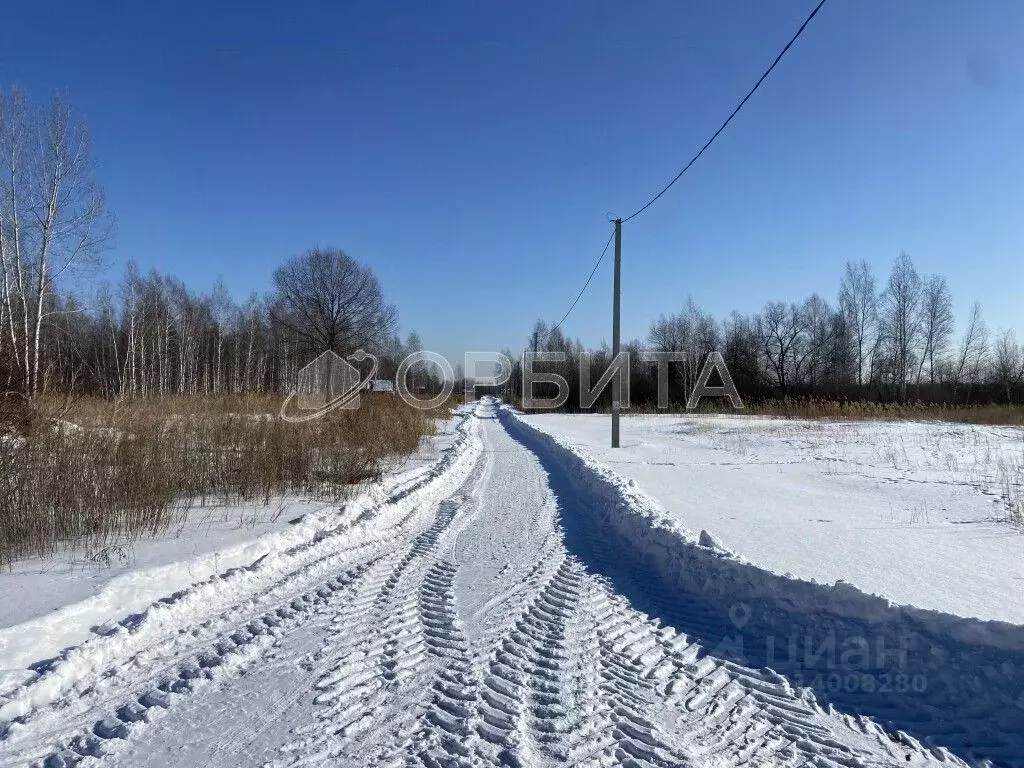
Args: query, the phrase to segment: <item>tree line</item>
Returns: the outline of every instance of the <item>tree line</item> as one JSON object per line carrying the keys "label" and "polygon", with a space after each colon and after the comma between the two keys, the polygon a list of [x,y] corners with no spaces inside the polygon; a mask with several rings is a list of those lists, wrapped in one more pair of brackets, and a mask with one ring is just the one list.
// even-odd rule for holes
{"label": "tree line", "polygon": [[[97,178],[88,132],[64,95],[58,94],[45,104],[33,103],[23,90],[0,91],[0,380],[7,394],[17,393],[32,401],[48,391],[93,393],[107,397],[285,392],[294,382],[299,368],[327,349],[344,356],[362,348],[381,357],[381,376],[391,375],[403,355],[422,348],[416,333],[399,340],[397,310],[386,301],[374,272],[338,249],[315,248],[287,261],[273,273],[272,290],[237,303],[220,280],[208,293],[189,290],[180,279],[155,271],[144,275],[130,263],[120,283],[83,297],[72,290],[80,278],[96,272],[115,227]],[[425,372],[417,373],[423,384],[438,386]]]}
{"label": "tree line", "polygon": [[[805,398],[891,402],[971,403],[984,402],[1021,403],[1024,399],[1024,351],[1011,328],[992,334],[985,323],[980,303],[974,303],[960,332],[956,333],[952,294],[945,276],[920,274],[908,254],[900,253],[884,283],[878,281],[868,261],[847,262],[833,303],[816,293],[799,302],[768,301],[759,313],[745,314],[735,311],[720,321],[690,300],[677,312],[659,315],[650,325],[646,339],[629,341],[621,348],[630,354],[630,395],[633,406],[654,407],[657,395],[656,366],[642,360],[645,352],[673,353],[680,360],[670,366],[670,401],[677,406],[684,403],[709,352],[720,351],[741,394],[746,399]],[[536,369],[560,373],[570,384],[569,410],[578,407],[579,361],[589,359],[590,382],[595,382],[612,357],[606,344],[592,351],[538,319],[527,339],[526,350],[563,353],[566,362],[537,363]],[[510,396],[521,390],[522,370],[518,361],[506,391]],[[606,406],[611,396],[607,391],[597,403]]]}
{"label": "tree line", "polygon": [[117,286],[105,286],[87,301],[55,289],[49,294],[39,336],[40,372],[38,379],[28,379],[8,344],[0,366],[7,388],[32,397],[47,392],[91,393],[108,398],[286,392],[295,385],[299,369],[328,349],[344,357],[361,348],[380,357],[379,377],[391,377],[404,355],[422,348],[418,335],[411,331],[403,342],[398,335],[398,313],[385,299],[374,273],[340,250],[316,248],[291,259],[274,272],[274,288],[265,295],[253,295],[241,303],[234,300],[221,280],[208,292],[191,291],[180,279],[154,270],[144,275],[131,263]]}

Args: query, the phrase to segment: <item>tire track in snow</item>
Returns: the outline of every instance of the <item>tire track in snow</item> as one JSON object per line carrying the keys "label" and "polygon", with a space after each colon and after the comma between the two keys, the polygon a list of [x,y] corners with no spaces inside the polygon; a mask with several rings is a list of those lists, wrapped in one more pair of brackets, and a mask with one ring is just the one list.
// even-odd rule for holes
{"label": "tire track in snow", "polygon": [[[606,733],[594,735],[606,738],[609,743],[601,743],[603,739],[595,739],[603,753],[580,764],[603,765],[608,757],[619,763],[665,768],[687,764],[688,758],[667,732],[651,715],[659,709],[659,695],[648,673],[665,653],[659,653],[659,639],[644,622],[645,618],[630,608],[625,602],[610,595],[601,582],[593,584],[588,604],[588,611],[597,643],[600,682],[599,690],[608,709]],[[592,754],[594,746],[585,745]]]}
{"label": "tire track in snow", "polygon": [[239,674],[273,643],[287,634],[288,630],[306,621],[315,613],[321,613],[332,604],[347,597],[369,566],[360,565],[326,582],[321,586],[251,619],[195,655],[179,659],[157,675],[154,682],[134,685],[134,690],[118,691],[121,701],[82,732],[74,735],[40,761],[45,768],[65,768],[77,765],[87,758],[97,758],[118,751],[119,742],[128,738],[132,729],[151,720],[154,711],[170,709],[179,698],[192,693],[212,681]]}
{"label": "tire track in snow", "polygon": [[[795,693],[784,678],[768,670],[755,670],[708,655],[705,649],[671,627],[665,627],[631,607],[623,597],[610,590],[602,578],[587,575],[589,592],[582,603],[586,624],[575,637],[580,642],[570,649],[570,666],[585,664],[587,659],[598,658],[597,693],[595,702],[592,684],[590,696],[576,697],[577,705],[587,712],[587,728],[574,740],[566,762],[575,765],[602,765],[673,766],[705,763],[728,756],[729,765],[760,764],[842,766],[872,764],[880,751],[891,764],[906,763],[910,744],[896,743],[875,723],[867,719],[842,725],[869,736],[880,749],[871,752],[848,745],[822,723],[827,714],[813,700]],[[919,747],[911,752],[922,760],[930,757]]]}
{"label": "tire track in snow", "polygon": [[[908,758],[907,745],[878,742],[879,727],[860,728],[824,711],[770,671],[753,670],[715,656],[671,626],[663,626],[635,608],[603,574],[611,564],[633,573],[640,585],[657,593],[659,584],[640,563],[622,562],[600,536],[592,536],[583,555],[568,554],[564,540],[550,553],[540,544],[540,557],[524,581],[533,595],[503,633],[482,632],[481,651],[493,645],[477,678],[460,677],[467,700],[476,685],[477,711],[438,697],[424,730],[438,741],[463,748],[427,751],[419,762],[428,765],[590,765],[673,766],[707,763],[729,753],[733,765],[762,764],[841,766],[904,763]],[[482,604],[487,609],[510,601],[521,605],[522,588],[510,585]],[[715,620],[698,607],[684,619],[698,624]],[[515,462],[503,471],[522,476],[531,462]],[[508,526],[532,519],[530,510],[521,510]],[[498,611],[488,614],[488,623],[505,624]],[[566,513],[545,502],[544,508],[558,517]],[[926,758],[922,750],[908,752]]]}
{"label": "tire track in snow", "polygon": [[[739,763],[769,758],[786,764],[811,762],[842,767],[850,761],[871,761],[870,752],[881,752],[893,761],[903,763],[914,760],[948,761],[951,757],[944,749],[933,750],[907,735],[889,732],[869,718],[850,718],[823,707],[810,689],[795,688],[786,677],[771,669],[752,667],[729,658],[732,648],[709,648],[669,626],[660,629],[644,615],[644,620],[655,630],[675,639],[668,645],[682,644],[682,663],[668,659],[677,669],[661,687],[665,701],[681,709],[676,721],[699,756],[729,755]],[[697,602],[683,602],[669,593],[647,566],[638,563],[632,570],[634,577],[648,586],[644,587],[653,605],[660,606],[659,615],[671,617],[673,623],[691,630],[695,636],[722,636],[719,619]],[[851,732],[866,735],[874,750],[851,746],[834,726],[837,719]]]}
{"label": "tire track in snow", "polygon": [[394,589],[390,585],[396,573],[407,567],[407,560],[395,554],[365,581],[357,596],[332,620],[332,630],[324,660],[327,671],[320,674],[313,686],[315,697],[312,702],[320,708],[315,722],[295,729],[294,735],[298,738],[280,749],[287,756],[274,765],[321,765],[325,761],[337,758],[344,753],[347,741],[357,736],[372,724],[368,719],[369,705],[384,684],[380,671],[383,665],[398,658],[394,622],[390,631],[380,628],[381,611],[389,607],[387,597]]}
{"label": "tire track in snow", "polygon": [[320,765],[327,760],[365,766],[392,760],[411,749],[411,734],[424,709],[423,694],[429,687],[431,672],[428,655],[431,624],[437,621],[428,614],[429,602],[422,599],[422,590],[434,568],[435,551],[460,510],[461,496],[440,503],[433,524],[415,537],[398,563],[371,584],[362,604],[364,609],[339,617],[333,668],[318,679],[315,704],[325,707],[317,713],[317,722],[297,731],[298,739],[281,750],[294,756],[288,761],[274,764],[295,766]]}
{"label": "tire track in snow", "polygon": [[449,768],[478,765],[474,758],[478,753],[474,730],[474,716],[479,698],[479,683],[468,643],[457,615],[453,585],[457,566],[445,560],[440,560],[428,571],[420,588],[420,597],[428,650],[437,663],[432,686],[431,701],[424,719],[428,726],[419,734],[413,751],[417,762],[425,766],[445,766]]}
{"label": "tire track in snow", "polygon": [[[623,760],[632,759],[641,765],[671,766],[731,756],[730,764],[741,765],[779,759],[775,753],[792,744],[779,730],[780,726],[798,729],[810,748],[804,753],[793,752],[793,757],[829,765],[830,744],[826,739],[814,740],[815,732],[828,735],[810,710],[802,720],[798,708],[782,709],[770,719],[743,677],[731,672],[727,663],[706,654],[705,650],[671,627],[664,627],[629,606],[625,600],[600,583],[591,602],[599,641],[604,693],[612,705],[615,740],[612,753]],[[775,741],[754,738],[772,732]],[[734,748],[738,740],[744,749]]]}
{"label": "tire track in snow", "polygon": [[491,746],[491,751],[502,764],[534,764],[555,747],[549,731],[546,745],[542,734],[534,733],[537,720],[550,721],[557,703],[557,677],[559,657],[559,637],[574,609],[573,601],[578,597],[572,585],[567,585],[566,562],[563,555],[561,563],[506,634],[497,640],[495,649],[488,660],[479,708],[480,720],[478,731],[481,738]]}

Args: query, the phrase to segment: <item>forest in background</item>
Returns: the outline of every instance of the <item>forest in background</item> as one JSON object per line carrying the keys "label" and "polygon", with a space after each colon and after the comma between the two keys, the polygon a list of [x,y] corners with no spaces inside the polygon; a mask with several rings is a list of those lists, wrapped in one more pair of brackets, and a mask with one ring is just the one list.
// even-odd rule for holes
{"label": "forest in background", "polygon": [[[834,303],[816,293],[800,302],[770,301],[755,315],[735,311],[720,321],[691,300],[677,312],[661,315],[652,322],[646,339],[627,342],[622,349],[630,354],[630,397],[633,408],[654,408],[657,401],[657,368],[642,358],[644,352],[674,353],[682,359],[669,367],[670,404],[677,408],[684,404],[710,351],[721,352],[742,398],[752,403],[781,400],[962,405],[994,403],[1020,405],[1024,400],[1024,349],[1011,328],[992,333],[985,322],[980,302],[973,303],[963,328],[957,333],[951,287],[942,275],[921,275],[906,252],[898,255],[885,282],[879,282],[868,261],[847,262]],[[579,409],[580,360],[589,360],[590,382],[596,382],[612,358],[607,344],[592,351],[538,319],[527,339],[526,350],[563,353],[566,362],[536,363],[536,369],[561,374],[571,385],[567,410]],[[522,363],[516,361],[510,383],[502,392],[511,398],[521,391]],[[611,394],[606,390],[595,406],[608,408]],[[542,396],[554,395],[552,385],[539,385]]]}

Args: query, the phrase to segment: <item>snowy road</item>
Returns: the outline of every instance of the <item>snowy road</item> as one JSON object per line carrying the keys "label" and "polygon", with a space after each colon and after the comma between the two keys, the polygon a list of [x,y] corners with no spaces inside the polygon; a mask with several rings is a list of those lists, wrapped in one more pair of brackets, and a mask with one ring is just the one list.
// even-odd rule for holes
{"label": "snowy road", "polygon": [[[37,677],[0,699],[0,766],[43,765],[165,766],[486,766],[883,765],[962,764],[944,747],[924,748],[915,736],[936,735],[925,726],[912,735],[898,734],[846,709],[819,706],[815,696],[783,675],[710,645],[759,618],[674,593],[651,562],[641,562],[607,524],[607,488],[515,416],[494,406],[479,406],[459,427],[460,436],[435,466],[396,485],[388,499],[285,553],[224,574],[170,597],[37,669]],[[985,744],[994,758],[1010,765],[1013,746],[988,732]],[[611,506],[629,504],[628,493]]]}

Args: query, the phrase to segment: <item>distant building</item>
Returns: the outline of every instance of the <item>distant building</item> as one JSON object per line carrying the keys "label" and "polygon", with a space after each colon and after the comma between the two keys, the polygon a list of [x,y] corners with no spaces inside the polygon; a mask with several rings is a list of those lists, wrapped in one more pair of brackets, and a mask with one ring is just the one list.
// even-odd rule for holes
{"label": "distant building", "polygon": [[395,385],[391,380],[383,379],[376,379],[368,381],[366,389],[371,392],[375,392],[393,394],[395,393]]}

